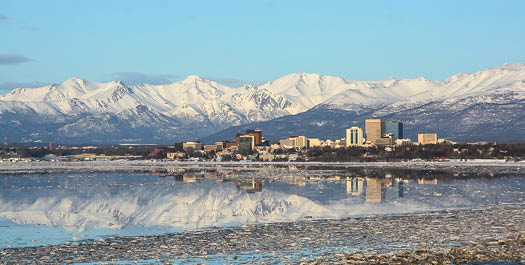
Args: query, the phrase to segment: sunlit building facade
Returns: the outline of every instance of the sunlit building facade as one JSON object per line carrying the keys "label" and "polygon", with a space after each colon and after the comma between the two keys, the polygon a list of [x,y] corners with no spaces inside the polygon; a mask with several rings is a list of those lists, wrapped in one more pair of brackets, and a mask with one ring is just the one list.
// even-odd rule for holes
{"label": "sunlit building facade", "polygon": [[366,119],[365,122],[366,139],[372,143],[376,144],[376,140],[383,137],[385,130],[385,122],[381,119]]}
{"label": "sunlit building facade", "polygon": [[347,128],[346,131],[346,135],[345,139],[346,143],[345,145],[346,147],[353,146],[363,146],[365,141],[365,140],[363,136],[363,131],[361,128],[357,127],[353,126],[355,127]]}

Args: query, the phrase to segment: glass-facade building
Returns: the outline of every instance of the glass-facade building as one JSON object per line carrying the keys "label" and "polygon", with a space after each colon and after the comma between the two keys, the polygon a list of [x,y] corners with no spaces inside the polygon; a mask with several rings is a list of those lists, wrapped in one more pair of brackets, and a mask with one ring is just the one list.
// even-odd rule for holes
{"label": "glass-facade building", "polygon": [[385,124],[385,134],[392,134],[394,137],[394,139],[402,139],[404,138],[403,131],[403,123],[398,121],[386,121]]}

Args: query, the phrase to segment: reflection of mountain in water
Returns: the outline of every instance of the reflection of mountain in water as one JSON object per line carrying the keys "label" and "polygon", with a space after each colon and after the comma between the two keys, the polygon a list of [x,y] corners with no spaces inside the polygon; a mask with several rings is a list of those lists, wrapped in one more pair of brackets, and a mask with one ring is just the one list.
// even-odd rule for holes
{"label": "reflection of mountain in water", "polygon": [[[42,192],[37,189],[28,191],[12,190],[0,194],[0,215],[21,224],[37,224],[51,226],[60,226],[72,231],[99,228],[120,228],[127,225],[159,226],[170,226],[186,228],[227,225],[242,222],[259,222],[296,220],[306,216],[333,216],[330,210],[302,196],[266,190],[262,191],[262,182],[240,182],[235,185],[228,183],[205,183],[181,185],[140,187],[132,186],[105,188],[55,189]],[[256,193],[246,193],[250,192],[261,191]]]}
{"label": "reflection of mountain in water", "polygon": [[190,229],[214,226],[225,226],[243,223],[255,223],[293,221],[309,216],[316,218],[334,218],[372,214],[396,214],[493,204],[494,202],[509,201],[514,202],[516,197],[522,197],[525,183],[519,177],[486,179],[479,178],[442,181],[433,177],[414,179],[405,179],[389,175],[379,178],[366,177],[326,178],[312,176],[282,176],[282,181],[269,181],[265,183],[255,178],[259,175],[252,173],[244,178],[230,178],[217,171],[200,174],[189,172],[171,174],[167,177],[155,177],[123,173],[79,174],[32,175],[4,177],[4,188],[0,189],[0,215],[17,223],[63,227],[69,231],[81,231],[103,228],[117,229],[127,226],[155,227],[160,226]]}

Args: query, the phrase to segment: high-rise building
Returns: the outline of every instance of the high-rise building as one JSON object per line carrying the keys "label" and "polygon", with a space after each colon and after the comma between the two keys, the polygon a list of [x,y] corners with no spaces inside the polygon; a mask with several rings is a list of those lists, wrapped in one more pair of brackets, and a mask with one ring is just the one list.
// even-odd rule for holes
{"label": "high-rise building", "polygon": [[375,144],[377,139],[383,137],[383,136],[385,132],[385,122],[381,119],[366,119],[365,122],[366,139],[371,142]]}
{"label": "high-rise building", "polygon": [[255,143],[255,137],[251,135],[241,135],[239,138],[239,151],[244,154],[249,153],[254,149]]}
{"label": "high-rise building", "polygon": [[425,133],[421,134],[422,133],[418,134],[418,142],[423,145],[428,144],[437,144],[438,139],[437,138],[437,134],[435,133]]}
{"label": "high-rise building", "polygon": [[385,124],[385,130],[384,134],[392,134],[395,142],[396,139],[402,139],[404,138],[403,133],[403,123],[398,121],[386,121]]}
{"label": "high-rise building", "polygon": [[353,126],[355,127],[347,128],[346,130],[345,145],[346,147],[353,146],[362,146],[364,143],[363,131],[361,128],[357,127]]}
{"label": "high-rise building", "polygon": [[247,130],[245,134],[245,135],[249,135],[254,136],[255,140],[255,145],[260,145],[262,141],[262,131],[260,130]]}

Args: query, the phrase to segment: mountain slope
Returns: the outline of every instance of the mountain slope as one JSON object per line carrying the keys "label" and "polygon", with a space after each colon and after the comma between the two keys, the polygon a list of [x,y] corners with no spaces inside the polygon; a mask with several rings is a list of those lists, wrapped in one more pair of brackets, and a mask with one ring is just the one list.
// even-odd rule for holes
{"label": "mountain slope", "polygon": [[373,117],[398,120],[404,122],[405,136],[417,140],[417,133],[430,132],[437,132],[439,137],[461,141],[525,141],[525,64],[513,64],[485,70],[474,74],[461,73],[441,82],[430,81],[423,78],[354,83],[346,82],[352,89],[345,90],[303,113],[297,115],[280,117],[270,121],[246,124],[232,127],[203,138],[204,143],[218,140],[231,139],[236,133],[252,128],[262,129],[267,139],[277,140],[293,135],[303,135],[325,139],[338,139],[344,137],[344,129],[354,125],[364,128],[364,119]]}
{"label": "mountain slope", "polygon": [[230,139],[239,131],[249,128],[262,128],[270,140],[297,134],[323,138],[340,138],[343,134],[343,129],[350,125],[363,125],[365,118],[374,117],[393,118],[404,122],[408,137],[414,138],[418,131],[436,131],[441,136],[458,140],[492,140],[523,141],[524,130],[523,105],[525,97],[525,64],[518,63],[505,65],[471,74],[459,73],[442,82],[428,80],[422,77],[414,79],[391,79],[375,81],[355,81],[343,78],[316,74],[300,73],[287,75],[259,86],[247,85],[236,89],[196,76],[190,76],[179,82],[163,85],[143,85],[128,86],[121,82],[96,83],[78,78],[71,78],[60,84],[53,84],[38,88],[20,88],[0,97],[0,125],[9,136],[11,141],[50,141],[64,143],[172,143],[176,141],[202,139],[208,141]]}

